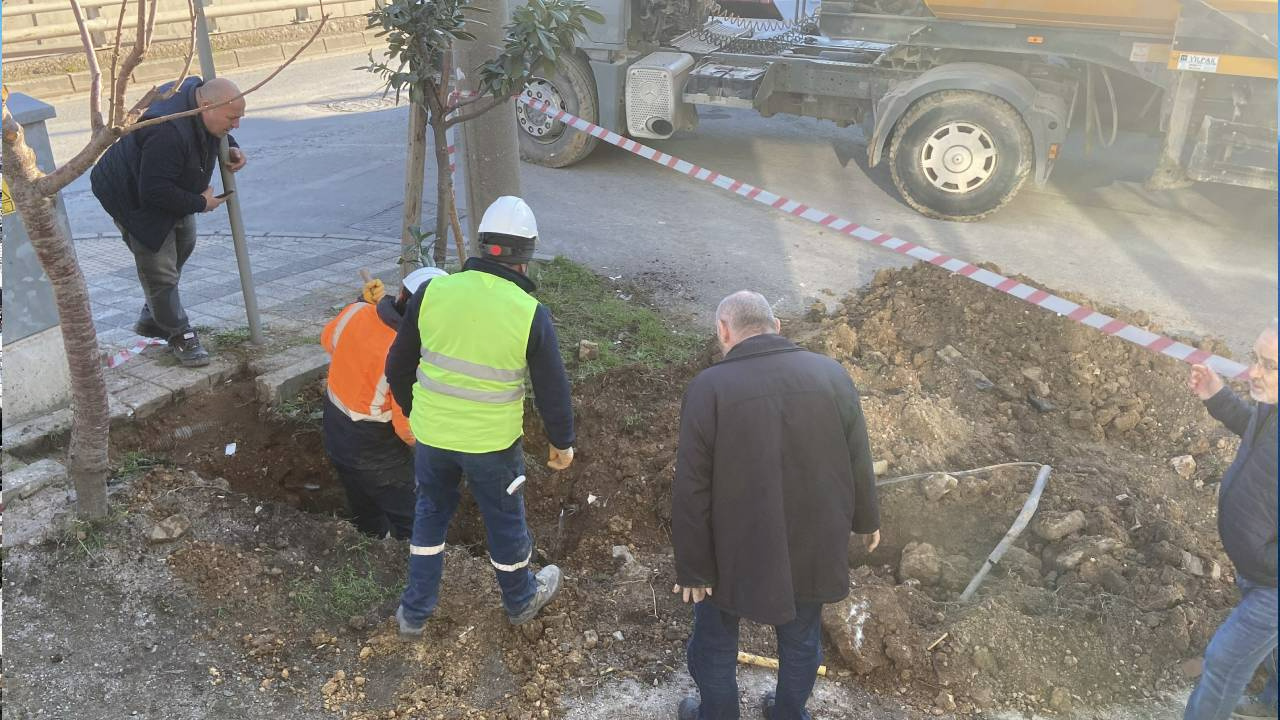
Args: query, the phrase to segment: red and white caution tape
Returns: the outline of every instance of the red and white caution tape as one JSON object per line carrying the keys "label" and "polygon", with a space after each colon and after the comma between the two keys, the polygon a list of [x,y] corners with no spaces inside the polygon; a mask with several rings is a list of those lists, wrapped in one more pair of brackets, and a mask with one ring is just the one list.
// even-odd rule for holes
{"label": "red and white caution tape", "polygon": [[540,101],[520,96],[517,100],[575,129],[670,169],[793,216],[919,261],[928,262],[1034,305],[1144,348],[1188,363],[1207,365],[1223,376],[1244,380],[1248,373],[1247,366],[1130,324],[1035,287],[984,269],[973,264],[859,224],[659,151]]}
{"label": "red and white caution tape", "polygon": [[120,366],[131,358],[143,352],[147,347],[159,345],[167,345],[166,341],[154,338],[150,338],[138,337],[132,345],[105,357],[104,364],[107,368],[114,368]]}

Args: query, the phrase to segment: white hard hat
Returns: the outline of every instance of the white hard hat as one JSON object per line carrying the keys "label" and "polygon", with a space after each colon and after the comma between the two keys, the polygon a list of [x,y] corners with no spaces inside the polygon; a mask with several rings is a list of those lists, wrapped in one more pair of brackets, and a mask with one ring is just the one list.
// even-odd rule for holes
{"label": "white hard hat", "polygon": [[532,239],[537,238],[538,234],[535,216],[527,204],[520,198],[513,196],[502,196],[493,202],[485,212],[478,228],[479,235],[487,233]]}
{"label": "white hard hat", "polygon": [[413,271],[403,278],[402,282],[402,286],[409,295],[413,295],[430,279],[448,274],[444,269],[436,267],[424,267]]}

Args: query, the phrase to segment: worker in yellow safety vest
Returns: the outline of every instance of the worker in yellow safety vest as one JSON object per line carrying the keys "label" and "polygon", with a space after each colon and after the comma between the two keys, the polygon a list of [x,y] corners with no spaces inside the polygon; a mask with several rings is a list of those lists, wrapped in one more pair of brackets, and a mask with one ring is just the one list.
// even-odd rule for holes
{"label": "worker in yellow safety vest", "polygon": [[389,532],[398,539],[408,539],[412,528],[415,502],[412,447],[415,441],[407,419],[392,400],[384,371],[387,353],[400,326],[408,299],[433,278],[447,274],[439,268],[421,268],[404,277],[398,297],[387,296],[381,280],[367,281],[361,299],[347,306],[323,329],[320,342],[331,358],[327,381],[322,423],[324,447],[346,492],[353,521],[359,530],[374,537],[385,537]]}
{"label": "worker in yellow safety vest", "polygon": [[511,624],[530,621],[559,591],[561,573],[556,565],[546,565],[535,575],[530,569],[534,546],[526,522],[523,496],[524,466],[522,443],[526,372],[551,446],[548,465],[557,471],[567,468],[573,459],[574,427],[569,386],[550,312],[529,294],[537,288],[526,274],[538,235],[535,216],[524,200],[506,195],[497,199],[486,211],[478,228],[481,256],[469,258],[460,272],[436,279],[407,301],[404,320],[387,357],[386,374],[392,394],[407,416],[417,443],[415,453],[417,501],[410,551],[408,582],[396,615],[402,635],[418,636],[437,605],[447,527],[460,498],[459,486],[463,475],[484,519],[489,553]]}

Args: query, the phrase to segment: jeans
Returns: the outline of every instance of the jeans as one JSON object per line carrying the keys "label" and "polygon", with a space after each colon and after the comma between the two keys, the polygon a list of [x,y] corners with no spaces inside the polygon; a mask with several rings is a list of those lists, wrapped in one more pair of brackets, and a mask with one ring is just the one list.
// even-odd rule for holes
{"label": "jeans", "polygon": [[1202,674],[1188,701],[1183,720],[1228,720],[1258,667],[1265,664],[1269,677],[1259,700],[1274,708],[1277,702],[1276,655],[1277,647],[1277,588],[1257,585],[1238,577],[1237,582],[1242,594],[1241,601],[1215,633],[1205,652]]}
{"label": "jeans", "polygon": [[415,470],[417,482],[417,500],[411,543],[407,586],[401,600],[404,618],[414,625],[423,623],[436,609],[443,566],[443,553],[448,526],[460,498],[459,487],[463,474],[481,512],[487,534],[487,546],[508,615],[517,615],[532,602],[536,593],[536,581],[529,567],[534,544],[526,523],[522,487],[510,496],[505,491],[513,480],[524,473],[523,450],[519,440],[505,450],[479,454],[463,453],[417,444],[415,454]]}
{"label": "jeans", "polygon": [[[694,624],[687,650],[689,672],[698,687],[700,697],[699,720],[737,720],[739,716],[738,688],[736,678],[739,617],[716,607],[710,599],[694,605]],[[775,704],[771,720],[809,720],[810,716],[804,708],[816,682],[817,670],[822,661],[821,632],[821,604],[797,604],[797,618],[789,623],[775,627],[779,658],[779,665]]]}
{"label": "jeans", "polygon": [[146,300],[138,318],[140,324],[154,324],[167,333],[170,339],[180,336],[191,329],[188,317],[182,305],[178,287],[182,269],[194,249],[196,241],[196,221],[193,214],[180,218],[157,252],[153,252],[133,238],[130,234],[117,224],[128,247],[134,255],[139,280]]}
{"label": "jeans", "polygon": [[416,502],[414,490],[414,469],[411,460],[403,464],[379,470],[363,470],[336,463],[334,465],[346,493],[354,523],[361,532],[377,538],[385,537],[389,531],[397,539],[410,539]]}

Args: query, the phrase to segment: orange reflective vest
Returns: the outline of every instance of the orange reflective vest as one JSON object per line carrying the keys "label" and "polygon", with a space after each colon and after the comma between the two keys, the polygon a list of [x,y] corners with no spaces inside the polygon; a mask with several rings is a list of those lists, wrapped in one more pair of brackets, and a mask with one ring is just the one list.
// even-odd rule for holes
{"label": "orange reflective vest", "polygon": [[406,418],[392,398],[384,372],[386,357],[397,332],[379,317],[376,306],[365,302],[355,302],[348,306],[323,329],[320,342],[331,358],[327,384],[328,397],[336,407],[354,421],[390,422],[398,436],[412,445],[415,441]]}

